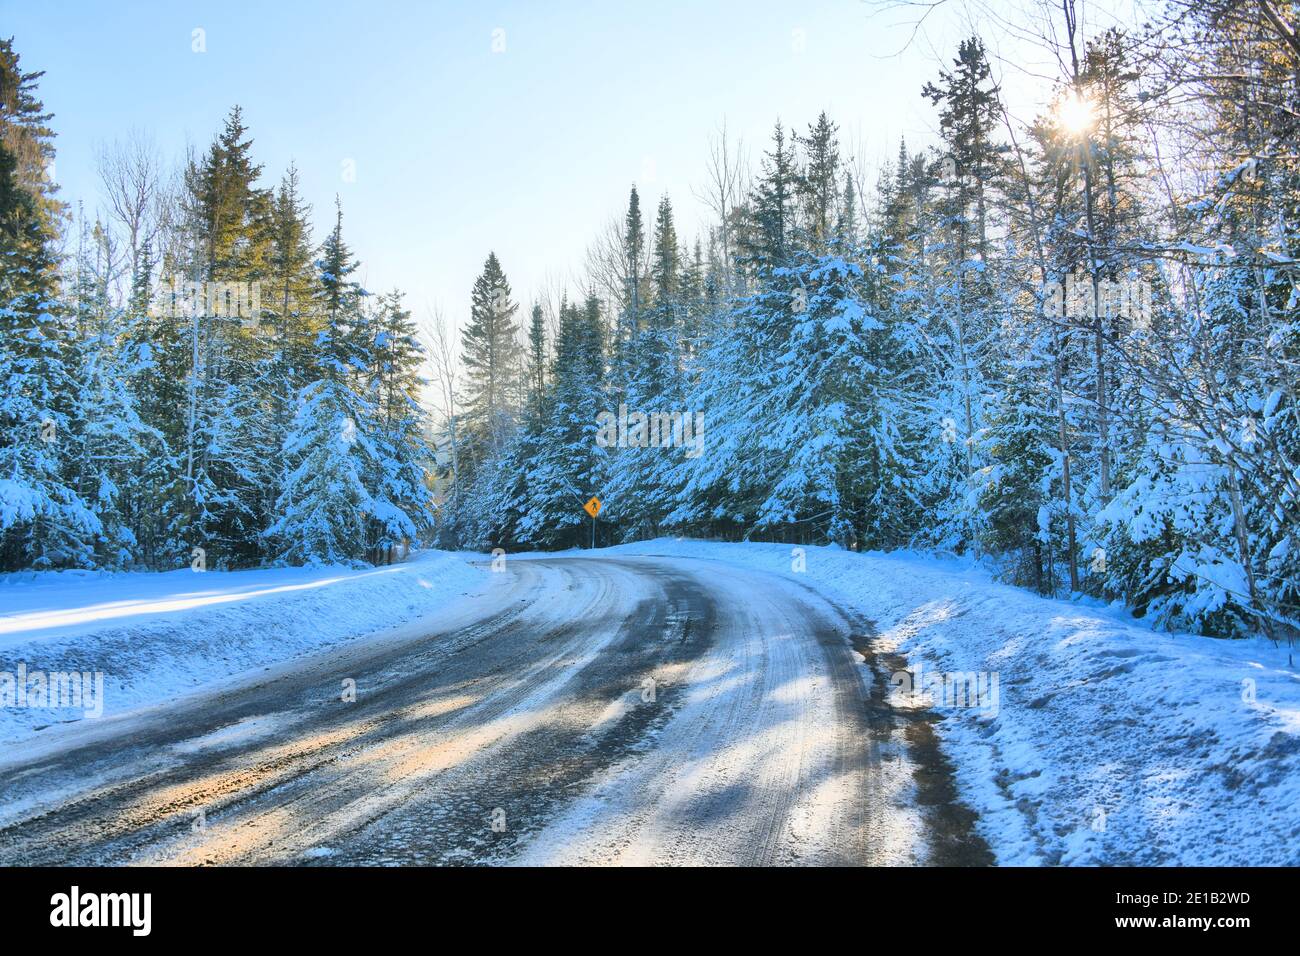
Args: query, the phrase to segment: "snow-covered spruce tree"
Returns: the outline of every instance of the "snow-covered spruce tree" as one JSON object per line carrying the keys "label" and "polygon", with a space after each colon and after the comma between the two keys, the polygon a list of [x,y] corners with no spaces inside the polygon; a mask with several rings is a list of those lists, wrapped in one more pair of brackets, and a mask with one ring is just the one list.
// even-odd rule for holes
{"label": "snow-covered spruce tree", "polygon": [[[1042,396],[1050,393],[1052,355],[1050,333],[1030,315],[1019,314],[1020,321],[1005,323],[998,346],[1003,356],[1001,378],[994,389],[986,443],[988,462],[977,476],[978,504],[987,515],[983,544],[986,552],[1008,558],[1007,580],[1045,594],[1056,593],[1059,584],[1057,566],[1067,557],[1053,548],[1061,537],[1058,526],[1064,519],[1062,500],[1054,487],[1054,479],[1059,481],[1061,461],[1056,446],[1056,422]],[[956,440],[956,427],[945,438]]]}
{"label": "snow-covered spruce tree", "polygon": [[994,135],[999,109],[998,98],[982,43],[975,37],[961,42],[951,71],[941,71],[939,84],[926,84],[923,92],[939,109],[943,153],[933,167],[937,243],[920,249],[924,316],[916,325],[925,350],[928,378],[921,393],[923,414],[938,439],[926,442],[927,508],[931,518],[917,539],[925,544],[959,552],[978,545],[983,533],[984,517],[978,506],[978,472],[986,466],[988,407],[992,398],[990,380],[997,375],[996,329],[1005,310],[996,289],[988,230],[988,207],[1002,181],[1004,162]]}
{"label": "snow-covered spruce tree", "polygon": [[425,355],[409,311],[403,307],[401,294],[394,292],[380,297],[376,308],[366,322],[366,390],[372,417],[365,423],[378,456],[365,480],[372,493],[372,506],[367,534],[368,551],[380,562],[395,549],[404,550],[423,537],[433,528],[432,495],[427,482],[434,456],[425,433],[425,414],[418,395],[423,381],[418,374]]}
{"label": "snow-covered spruce tree", "polygon": [[141,490],[136,485],[135,465],[159,436],[141,420],[130,384],[142,360],[139,349],[132,343],[132,314],[110,305],[108,289],[113,257],[108,236],[98,221],[92,232],[83,219],[72,271],[64,286],[71,290],[72,327],[76,336],[70,343],[75,400],[67,436],[69,477],[81,497],[93,510],[100,524],[93,555],[86,556],[94,565],[114,569],[133,566],[138,560],[138,540],[132,527],[132,510],[141,507]]}
{"label": "snow-covered spruce tree", "polygon": [[153,249],[146,246],[135,278],[121,347],[130,364],[127,381],[139,417],[147,429],[143,454],[133,463],[131,480],[124,501],[139,563],[151,569],[170,569],[189,561],[191,548],[187,541],[189,490],[186,475],[190,373],[193,353],[192,324],[174,310],[166,289],[154,294]]}
{"label": "snow-covered spruce tree", "polygon": [[320,249],[318,302],[323,315],[323,327],[317,336],[314,348],[321,376],[299,390],[295,414],[283,447],[285,473],[281,479],[275,519],[264,532],[280,561],[295,564],[357,563],[367,552],[369,518],[380,503],[366,481],[382,468],[383,451],[374,436],[375,407],[355,386],[367,372],[362,306],[363,290],[350,278],[358,266],[342,237],[342,212],[337,211],[335,226]]}
{"label": "snow-covered spruce tree", "polygon": [[[681,257],[671,202],[664,195],[656,212],[646,303],[640,312],[642,319],[626,348],[629,361],[626,384],[620,397],[633,421],[663,421],[660,415],[685,411],[681,361],[685,311]],[[672,457],[683,454],[679,448],[649,447],[648,442],[671,441],[671,436],[651,436],[649,425],[634,436],[639,443],[643,436],[646,443],[610,449],[609,483],[606,491],[610,519],[618,522],[624,536],[633,539],[657,535],[665,515],[672,509],[672,494],[668,478]]]}
{"label": "snow-covered spruce tree", "polygon": [[792,264],[772,269],[761,289],[740,304],[726,333],[721,334],[704,360],[714,372],[701,378],[692,404],[708,411],[701,456],[689,466],[680,504],[669,520],[724,528],[730,525],[797,539],[814,520],[843,545],[858,545],[869,530],[868,507],[896,501],[889,480],[892,438],[883,368],[877,364],[878,339],[886,327],[866,309],[860,290],[864,277],[862,267],[835,254],[820,256],[799,253]]}
{"label": "snow-covered spruce tree", "polygon": [[367,516],[374,504],[363,479],[365,472],[379,461],[379,451],[355,424],[367,409],[351,389],[329,376],[301,389],[298,408],[282,453],[292,466],[282,481],[282,491],[276,505],[278,516],[265,533],[275,544],[280,561],[292,564],[326,564],[358,562],[365,553]]}
{"label": "snow-covered spruce tree", "polygon": [[52,228],[42,215],[32,192],[18,180],[16,156],[0,141],[0,379],[6,384],[0,404],[0,569],[92,566],[101,521],[76,489],[73,430],[77,410],[75,332],[72,322],[53,298],[55,282],[53,256],[49,249]]}
{"label": "snow-covered spruce tree", "polygon": [[254,162],[240,108],[234,107],[204,156],[188,164],[182,196],[182,243],[172,260],[164,264],[164,273],[202,283],[203,294],[179,310],[188,326],[191,350],[184,439],[186,498],[186,545],[205,549],[210,566],[224,567],[258,560],[257,531],[263,520],[264,489],[275,487],[274,449],[267,444],[270,433],[254,415],[274,415],[274,396],[258,385],[259,368],[271,351],[268,342],[230,302],[219,308],[215,301],[226,287],[220,284],[259,282],[266,274],[270,251],[271,193],[257,186],[262,167]]}
{"label": "snow-covered spruce tree", "polygon": [[523,492],[515,504],[520,515],[514,532],[520,542],[531,546],[564,547],[584,545],[589,541],[588,518],[581,506],[592,494],[610,498],[607,471],[610,450],[602,449],[597,443],[598,417],[606,408],[604,334],[599,300],[590,293],[583,304],[563,303],[542,417],[530,434],[529,444],[519,447]]}
{"label": "snow-covered spruce tree", "polygon": [[311,208],[302,197],[297,168],[291,165],[284,175],[276,192],[270,213],[270,237],[266,277],[262,283],[258,334],[268,340],[268,347],[260,357],[258,376],[265,394],[273,400],[273,421],[275,448],[281,445],[294,411],[297,390],[318,377],[313,345],[320,326],[320,313],[315,307],[315,292],[318,280],[310,227]]}
{"label": "snow-covered spruce tree", "polygon": [[649,279],[646,274],[647,246],[639,193],[634,183],[630,190],[618,245],[618,270],[621,289],[613,307],[614,315],[613,327],[609,345],[610,365],[609,383],[616,402],[624,400],[635,370],[632,349],[642,327],[643,313],[646,304]]}
{"label": "snow-covered spruce tree", "polygon": [[727,322],[726,307],[721,299],[722,278],[717,261],[704,262],[700,245],[697,241],[694,257],[683,273],[678,313],[678,382],[676,394],[680,396],[680,403],[670,410],[694,416],[690,453],[685,448],[661,457],[656,469],[655,480],[664,497],[660,520],[663,528],[684,531],[694,530],[699,526],[690,516],[693,512],[688,497],[687,487],[693,479],[702,451],[703,433],[713,424],[722,424],[722,420],[713,416],[718,411],[700,404],[702,383],[718,371],[705,364],[710,356],[710,344]]}
{"label": "snow-covered spruce tree", "polygon": [[864,244],[858,256],[867,276],[861,290],[869,310],[889,327],[875,348],[878,364],[887,370],[888,418],[891,435],[890,449],[895,465],[880,470],[890,489],[890,508],[877,520],[879,535],[868,535],[884,547],[902,547],[916,542],[933,523],[933,502],[944,495],[939,477],[953,457],[949,439],[956,440],[956,418],[936,414],[933,366],[928,334],[933,283],[927,267],[927,254],[938,228],[933,198],[937,184],[924,154],[910,155],[902,140],[895,165],[883,169]]}
{"label": "snow-covered spruce tree", "polygon": [[518,373],[520,349],[516,319],[517,305],[512,299],[510,285],[495,254],[490,252],[472,290],[470,320],[462,335],[462,362],[466,370],[466,396],[464,401],[465,447],[466,464],[473,465],[499,452],[513,426],[516,410],[511,401],[515,377]]}
{"label": "snow-covered spruce tree", "polygon": [[510,497],[514,477],[507,464],[514,449],[520,414],[518,403],[523,366],[519,329],[515,317],[518,307],[512,298],[510,284],[495,253],[489,253],[482,272],[475,280],[471,293],[470,321],[461,334],[461,364],[464,370],[457,422],[459,472],[456,476],[456,512],[448,517],[449,526],[459,540],[472,546],[482,546],[498,538],[506,518],[499,510],[502,499]]}
{"label": "snow-covered spruce tree", "polygon": [[[712,327],[698,365],[710,371],[697,377],[689,406],[707,416],[702,454],[678,468],[676,507],[664,519],[670,524],[697,528],[705,533],[737,537],[746,533],[767,493],[769,463],[754,444],[755,429],[765,427],[758,406],[773,375],[767,363],[782,350],[769,340],[774,332],[783,343],[789,326],[766,321],[773,313],[789,315],[793,301],[791,284],[783,280],[774,284],[773,271],[788,265],[795,226],[797,165],[792,143],[788,144],[784,128],[778,122],[773,131],[772,150],[764,155],[759,177],[745,203],[736,208],[734,288],[751,287],[757,291],[742,300],[722,303],[722,313]],[[769,297],[761,293],[771,282],[777,287]],[[767,304],[759,311],[759,298]]]}
{"label": "snow-covered spruce tree", "polygon": [[[543,452],[544,431],[549,423],[550,388],[554,376],[548,376],[545,317],[541,304],[534,304],[530,317],[527,362],[524,378],[524,406],[519,426],[491,470],[491,480],[485,480],[475,501],[477,514],[466,518],[461,529],[472,530],[475,543],[485,548],[500,547],[510,550],[529,545],[521,533],[521,522],[528,520],[529,509],[537,506],[539,495],[530,482],[529,471]],[[559,312],[562,323],[566,320],[569,308],[566,300],[561,300]]]}
{"label": "snow-covered spruce tree", "polygon": [[76,490],[70,436],[77,406],[75,332],[71,319],[57,302],[57,262],[53,246],[63,208],[54,195],[55,187],[45,173],[45,163],[53,158],[52,133],[34,87],[40,74],[24,74],[10,40],[0,40],[0,380],[5,383],[0,403],[0,570],[90,565],[101,526],[93,510]]}
{"label": "snow-covered spruce tree", "polygon": [[[790,336],[772,356],[775,374],[762,408],[765,426],[758,444],[766,456],[775,457],[777,466],[756,516],[758,527],[781,525],[825,513],[829,537],[846,545],[861,544],[870,507],[889,507],[892,434],[880,352],[871,346],[884,327],[867,309],[858,290],[864,276],[861,267],[835,254],[799,257],[791,268],[774,270],[773,279],[790,283],[798,306],[791,313]],[[779,321],[780,311],[766,311],[773,302],[771,290],[752,302],[758,322]],[[780,337],[767,336],[774,346]]]}

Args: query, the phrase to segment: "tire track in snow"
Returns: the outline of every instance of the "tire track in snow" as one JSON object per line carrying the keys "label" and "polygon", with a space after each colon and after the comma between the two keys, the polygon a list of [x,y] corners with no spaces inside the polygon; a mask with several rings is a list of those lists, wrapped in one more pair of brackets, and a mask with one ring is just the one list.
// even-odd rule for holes
{"label": "tire track in snow", "polygon": [[[491,593],[386,640],[367,640],[283,667],[264,678],[104,724],[93,740],[69,736],[69,746],[0,765],[0,787],[13,802],[0,831],[0,863],[537,863],[748,864],[914,862],[924,857],[924,825],[911,803],[909,764],[884,760],[870,726],[866,680],[848,645],[853,623],[837,609],[779,578],[710,561],[593,557],[514,560]],[[336,698],[340,677],[356,679],[359,701],[345,705]],[[202,810],[204,829],[192,833],[189,822]],[[640,699],[647,680],[654,680],[653,701]],[[504,813],[504,829],[491,827],[496,808]]]}

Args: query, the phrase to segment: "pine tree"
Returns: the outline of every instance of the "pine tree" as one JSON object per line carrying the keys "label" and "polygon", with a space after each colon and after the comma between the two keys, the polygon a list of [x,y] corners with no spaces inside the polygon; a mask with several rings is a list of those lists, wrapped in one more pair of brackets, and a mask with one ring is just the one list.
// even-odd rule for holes
{"label": "pine tree", "polygon": [[[656,215],[649,273],[650,303],[644,314],[645,321],[633,340],[629,352],[635,363],[620,401],[635,415],[652,416],[680,411],[684,393],[681,364],[684,309],[681,254],[670,200],[665,195],[660,201]],[[607,493],[610,500],[610,518],[623,522],[627,536],[655,535],[670,507],[671,498],[664,473],[670,466],[670,451],[659,447],[630,447],[618,449],[612,456],[611,477]]]}
{"label": "pine tree", "polygon": [[129,385],[140,355],[131,345],[134,318],[110,303],[109,289],[113,262],[107,234],[98,221],[92,230],[82,216],[79,243],[67,285],[71,291],[71,326],[73,333],[68,354],[75,395],[69,432],[65,437],[68,448],[68,479],[97,517],[100,527],[92,547],[79,563],[115,569],[133,565],[138,541],[133,529],[133,515],[149,506],[136,482],[134,464],[143,458],[157,433],[144,424],[137,411],[137,400]]}
{"label": "pine tree", "polygon": [[98,517],[75,487],[76,446],[72,434],[78,406],[74,323],[57,301],[56,257],[53,250],[59,210],[43,177],[44,162],[53,157],[52,135],[34,87],[39,74],[23,73],[10,41],[0,41],[0,380],[6,384],[0,403],[0,569],[45,568],[92,564],[96,538],[102,529]]}
{"label": "pine tree", "polygon": [[627,387],[635,370],[636,360],[632,353],[642,328],[645,299],[646,240],[638,192],[634,184],[630,191],[621,238],[622,264],[622,299],[619,304],[611,349],[612,376],[614,387],[621,390]]}
{"label": "pine tree", "polygon": [[778,122],[774,128],[772,150],[764,156],[761,175],[750,199],[749,223],[742,240],[745,260],[751,273],[757,274],[760,270],[778,268],[786,265],[792,250],[793,235],[796,227],[795,206],[798,172],[793,143],[787,144],[784,128]]}
{"label": "pine tree", "polygon": [[385,465],[385,449],[375,440],[376,407],[362,386],[368,371],[362,314],[363,290],[350,278],[359,266],[342,236],[342,207],[336,211],[335,226],[321,247],[317,262],[318,282],[317,303],[324,320],[314,346],[319,364],[319,377],[298,390],[295,414],[282,449],[284,468],[274,519],[264,533],[280,560],[289,563],[347,563],[360,561],[372,544],[371,515],[386,525],[393,516],[385,502],[376,499],[372,482]]}
{"label": "pine tree", "polygon": [[603,493],[606,480],[606,458],[597,441],[598,413],[606,403],[602,317],[598,300],[592,292],[583,305],[562,304],[546,406],[546,419],[530,458],[524,463],[527,491],[517,528],[520,541],[545,546],[572,546],[584,543],[587,518],[581,507],[589,496]]}
{"label": "pine tree", "polygon": [[[0,143],[8,150],[13,167],[8,173],[16,185],[26,191],[34,205],[28,224],[48,241],[55,235],[66,212],[65,204],[57,199],[58,186],[47,171],[55,156],[54,133],[49,123],[54,114],[46,112],[37,94],[38,82],[44,72],[23,72],[20,57],[14,49],[12,39],[0,39]],[[32,282],[47,276],[54,266],[49,262],[44,269],[31,276]]]}
{"label": "pine tree", "polygon": [[316,317],[311,309],[316,278],[314,269],[310,230],[311,207],[301,197],[297,167],[291,165],[280,182],[271,212],[270,245],[268,264],[267,294],[262,297],[263,320],[274,329],[276,340],[276,374],[281,380],[285,394],[289,394],[311,375],[312,355],[310,345],[316,329]]}
{"label": "pine tree", "polygon": [[489,254],[482,272],[475,282],[472,291],[470,321],[462,336],[462,360],[467,376],[467,395],[464,401],[467,453],[472,464],[503,448],[515,411],[509,400],[511,381],[519,362],[518,330],[514,317],[518,306],[512,301],[510,285],[494,252]]}
{"label": "pine tree", "polygon": [[534,421],[541,416],[546,384],[546,333],[543,309],[540,304],[534,304],[531,314],[528,335],[528,403],[530,415]]}
{"label": "pine tree", "polygon": [[806,225],[806,248],[810,251],[820,252],[825,250],[831,239],[837,216],[840,159],[838,151],[837,128],[822,111],[814,125],[810,126],[807,137],[797,138],[805,153],[804,169],[796,182],[803,206]]}
{"label": "pine tree", "polygon": [[[282,479],[276,520],[266,529],[266,537],[274,542],[280,561],[295,564],[357,563],[368,549],[368,517],[377,506],[364,480],[368,472],[382,467],[382,453],[356,425],[370,411],[353,392],[330,374],[300,390],[297,411],[282,452],[290,466]],[[343,357],[331,355],[332,364]]]}
{"label": "pine tree", "polygon": [[171,275],[198,284],[201,294],[179,311],[188,328],[190,351],[184,433],[186,519],[183,532],[188,548],[201,547],[209,554],[209,564],[221,567],[257,559],[256,540],[273,471],[268,465],[276,435],[261,418],[275,419],[276,394],[267,391],[264,378],[272,351],[267,336],[259,335],[249,315],[241,314],[226,297],[228,283],[259,283],[266,275],[270,249],[271,194],[256,185],[262,167],[253,161],[241,110],[235,106],[203,158],[189,163],[184,176],[182,231],[185,241],[165,267]]}
{"label": "pine tree", "polygon": [[679,354],[678,339],[681,324],[682,290],[681,260],[671,202],[666,195],[660,201],[656,215],[650,273],[651,290],[651,304],[647,312],[645,326],[640,330],[634,352],[637,360],[635,400],[644,403],[656,403],[673,400],[675,393],[675,358]]}
{"label": "pine tree", "polygon": [[960,551],[980,544],[984,516],[978,508],[977,472],[986,465],[983,450],[987,437],[990,382],[997,377],[996,330],[1003,307],[996,294],[988,252],[987,209],[989,193],[1000,180],[1002,164],[993,132],[1000,107],[997,88],[988,85],[991,73],[980,39],[961,41],[953,72],[941,71],[939,85],[927,83],[922,93],[940,108],[940,127],[946,153],[940,164],[941,191],[938,210],[944,242],[935,259],[921,268],[932,276],[926,291],[929,320],[920,326],[932,371],[929,401],[923,403],[924,413],[936,429],[954,422],[958,440],[932,442],[926,478],[932,493],[928,504],[936,514],[927,538],[937,545]]}
{"label": "pine tree", "polygon": [[368,381],[366,394],[374,415],[360,426],[371,433],[378,460],[365,482],[372,491],[373,507],[367,545],[377,562],[398,548],[404,552],[414,540],[433,529],[432,495],[427,483],[434,455],[424,431],[425,417],[419,394],[422,383],[418,371],[425,358],[410,311],[403,307],[400,293],[393,292],[380,298],[377,309],[366,324],[369,333],[365,361]]}

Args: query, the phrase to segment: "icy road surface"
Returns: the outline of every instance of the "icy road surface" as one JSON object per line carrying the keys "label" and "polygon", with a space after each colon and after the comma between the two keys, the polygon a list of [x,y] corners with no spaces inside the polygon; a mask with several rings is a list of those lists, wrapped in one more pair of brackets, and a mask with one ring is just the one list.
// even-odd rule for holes
{"label": "icy road surface", "polygon": [[970,814],[952,802],[947,765],[929,737],[883,704],[889,668],[869,655],[864,623],[796,583],[762,572],[686,558],[574,557],[511,561],[486,590],[394,631],[270,668],[161,707],[78,724],[60,735],[10,746],[0,756],[0,864],[880,864],[989,861],[987,851],[971,833]]}

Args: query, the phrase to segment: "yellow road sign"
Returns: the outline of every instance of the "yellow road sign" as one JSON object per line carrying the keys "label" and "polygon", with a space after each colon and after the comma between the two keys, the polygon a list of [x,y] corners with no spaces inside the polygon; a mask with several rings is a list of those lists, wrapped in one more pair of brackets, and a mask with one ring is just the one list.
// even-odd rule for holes
{"label": "yellow road sign", "polygon": [[593,496],[583,507],[586,512],[593,518],[597,516],[601,508],[601,503],[599,499]]}

